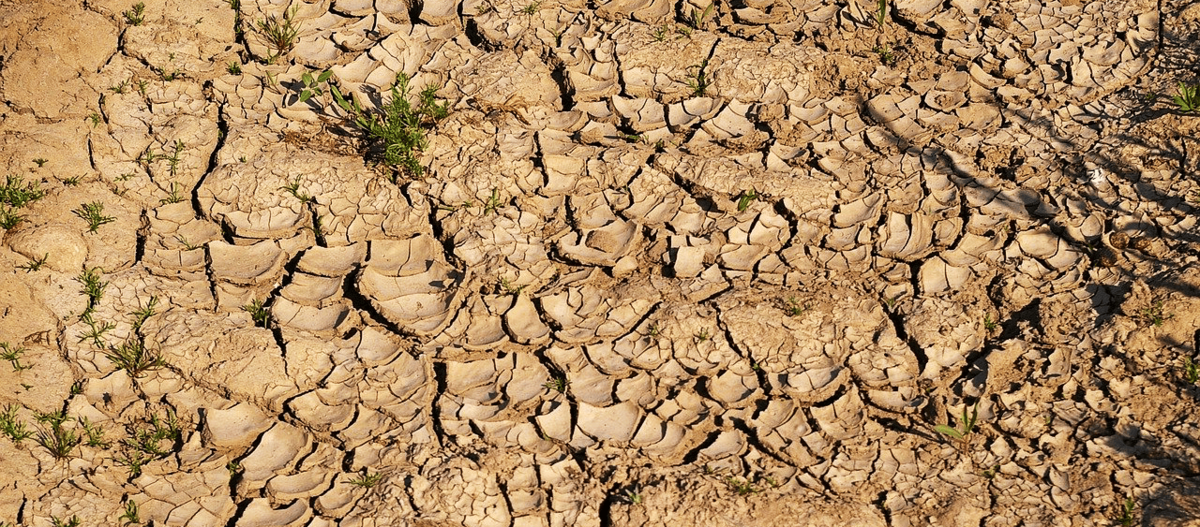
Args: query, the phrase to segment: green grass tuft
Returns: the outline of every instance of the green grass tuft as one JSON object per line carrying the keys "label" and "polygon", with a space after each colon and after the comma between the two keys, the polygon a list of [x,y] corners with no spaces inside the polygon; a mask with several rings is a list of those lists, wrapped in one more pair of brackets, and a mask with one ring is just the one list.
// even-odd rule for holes
{"label": "green grass tuft", "polygon": [[935,430],[947,436],[955,439],[962,440],[969,436],[974,429],[977,423],[979,402],[977,400],[969,415],[966,408],[964,408],[962,416],[960,417],[961,429],[954,428],[948,425],[936,425]]}
{"label": "green grass tuft", "polygon": [[39,183],[35,181],[26,183],[21,176],[8,175],[4,183],[0,188],[0,203],[16,208],[20,208],[45,197],[45,191],[41,189]]}
{"label": "green grass tuft", "polygon": [[15,404],[11,404],[5,408],[3,412],[0,412],[0,433],[8,437],[13,443],[18,445],[24,440],[33,436],[33,432],[27,429],[24,423],[17,418],[17,413],[20,407]]}
{"label": "green grass tuft", "polygon": [[34,440],[46,449],[53,456],[58,459],[62,459],[68,457],[73,449],[81,443],[82,439],[75,429],[67,428],[63,424],[73,419],[66,415],[65,411],[52,412],[36,414],[36,420],[48,426],[48,428],[40,427]]}
{"label": "green grass tuft", "polygon": [[692,90],[692,95],[701,97],[705,95],[711,83],[711,79],[706,71],[708,64],[708,59],[705,59],[701,64],[692,66],[689,70],[690,71],[694,68],[695,72],[689,74],[690,76],[687,82],[688,87]]}
{"label": "green grass tuft", "polygon": [[362,488],[371,488],[377,485],[382,479],[383,475],[380,473],[371,473],[364,470],[364,474],[358,478],[349,480],[350,484],[358,486]]}
{"label": "green grass tuft", "polygon": [[242,310],[248,312],[256,326],[264,327],[268,327],[271,321],[271,314],[270,310],[262,300],[255,299],[249,304],[242,306]]}
{"label": "green grass tuft", "polygon": [[112,347],[105,357],[119,370],[126,370],[131,378],[139,378],[149,371],[162,368],[166,364],[159,352],[147,349],[143,341],[136,338],[130,338],[116,347]]}
{"label": "green grass tuft", "polygon": [[[411,94],[408,76],[402,72],[397,74],[396,81],[390,89],[391,97],[378,114],[363,109],[356,99],[345,97],[335,85],[330,84],[330,91],[335,102],[349,114],[354,124],[361,128],[372,141],[382,147],[382,156],[384,164],[413,177],[419,177],[424,172],[416,154],[429,146],[424,130],[449,115],[448,103],[438,103],[436,99],[437,86],[428,85],[419,92],[415,107],[409,99]],[[394,183],[400,178],[395,174],[392,178]]]}
{"label": "green grass tuft", "polygon": [[136,502],[130,500],[125,503],[125,511],[119,518],[122,522],[123,525],[136,524],[140,524],[142,523],[140,519],[138,506]]}
{"label": "green grass tuft", "polygon": [[100,274],[102,270],[98,268],[85,268],[76,279],[83,287],[80,291],[88,297],[88,304],[80,317],[81,320],[92,313],[102,298],[108,283],[100,280]]}
{"label": "green grass tuft", "polygon": [[299,33],[299,28],[295,25],[294,18],[298,7],[293,7],[280,16],[271,15],[257,23],[258,33],[264,44],[273,50],[273,55],[267,58],[267,63],[272,63],[294,47]]}
{"label": "green grass tuft", "polygon": [[22,365],[20,362],[21,357],[27,350],[21,345],[11,346],[6,342],[0,342],[0,360],[9,361],[15,372],[19,372],[30,368],[30,365]]}
{"label": "green grass tuft", "polygon": [[115,221],[114,217],[104,215],[104,204],[98,201],[89,203],[81,204],[80,207],[72,211],[77,216],[85,220],[88,224],[89,232],[96,232],[100,225],[106,224]]}
{"label": "green grass tuft", "polygon": [[130,25],[139,26],[145,21],[145,5],[143,2],[139,2],[133,5],[131,10],[125,11],[123,14],[125,19]]}

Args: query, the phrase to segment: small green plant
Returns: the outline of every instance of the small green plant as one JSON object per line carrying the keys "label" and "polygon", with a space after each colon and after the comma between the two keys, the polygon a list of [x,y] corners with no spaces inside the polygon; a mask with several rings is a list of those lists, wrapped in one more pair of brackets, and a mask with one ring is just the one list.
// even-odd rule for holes
{"label": "small green plant", "polygon": [[638,134],[621,134],[622,139],[629,143],[637,143],[643,141],[643,136]]}
{"label": "small green plant", "polygon": [[140,94],[143,98],[147,98],[147,89],[149,82],[143,79],[137,82],[138,90]]}
{"label": "small green plant", "polygon": [[127,78],[116,85],[109,88],[109,92],[110,91],[115,94],[124,94],[129,82]]}
{"label": "small green plant", "polygon": [[267,327],[271,320],[271,314],[269,308],[266,307],[264,302],[254,298],[250,303],[241,308],[250,314],[253,321],[256,326]]}
{"label": "small green plant", "polygon": [[992,479],[996,476],[1000,469],[1000,465],[995,465],[989,469],[985,469],[982,473],[983,476],[988,479]]}
{"label": "small green plant", "polygon": [[80,417],[79,421],[84,433],[84,443],[86,446],[107,449],[111,443],[104,439],[104,432],[103,427],[92,423],[85,417]]}
{"label": "small green plant", "polygon": [[73,449],[80,444],[81,438],[76,430],[67,428],[62,425],[72,419],[66,416],[65,410],[62,411],[36,414],[35,419],[40,422],[50,427],[48,429],[40,427],[34,440],[49,451],[51,455],[58,459],[62,459],[68,457]]}
{"label": "small green plant", "polygon": [[32,437],[33,433],[26,428],[24,423],[17,418],[17,414],[19,407],[15,404],[11,404],[5,408],[4,412],[0,412],[0,433],[6,436],[15,444],[19,444],[24,440]]}
{"label": "small green plant", "polygon": [[140,476],[144,465],[148,460],[141,451],[133,450],[120,457],[115,458],[116,463],[126,467],[130,477],[136,477]]}
{"label": "small green plant", "polygon": [[235,61],[230,61],[227,65],[227,72],[234,75],[238,75],[242,74],[241,64]]}
{"label": "small green plant", "polygon": [[73,176],[62,179],[62,183],[67,186],[74,186],[78,185],[80,178],[79,176]]}
{"label": "small green plant", "polygon": [[0,227],[8,230],[13,228],[25,219],[24,215],[16,213],[16,209],[11,209],[4,205],[0,205]]}
{"label": "small green plant", "polygon": [[[0,186],[0,203],[15,208],[21,208],[44,197],[46,192],[41,189],[39,183],[35,181],[27,183],[19,176],[8,175],[3,186]],[[41,160],[44,165],[46,160]]]}
{"label": "small green plant", "polygon": [[896,60],[894,52],[887,44],[874,46],[873,50],[879,57],[881,63],[889,66],[895,64]]}
{"label": "small green plant", "polygon": [[139,525],[142,523],[140,519],[138,505],[131,499],[125,503],[125,511],[119,518],[122,522],[123,525],[128,525],[132,524]]}
{"label": "small green plant", "polygon": [[949,437],[960,440],[964,439],[971,434],[975,427],[977,422],[979,402],[977,401],[971,410],[969,415],[965,407],[960,418],[961,426],[961,430],[952,427],[948,425],[936,425],[935,430]]}
{"label": "small green plant", "polygon": [[784,307],[785,313],[792,317],[796,317],[801,315],[809,309],[810,305],[807,303],[802,303],[794,296],[786,299]]}
{"label": "small green plant", "polygon": [[983,322],[986,331],[991,332],[998,328],[998,322],[991,319],[990,314],[985,314]]}
{"label": "small green plant", "polygon": [[570,383],[565,376],[557,376],[552,378],[544,384],[544,387],[549,390],[555,391],[560,393],[564,393]]}
{"label": "small green plant", "polygon": [[1134,525],[1134,516],[1136,505],[1133,496],[1128,496],[1122,505],[1122,514],[1119,520],[1123,527],[1130,527]]}
{"label": "small green plant", "polygon": [[170,82],[175,80],[181,76],[181,72],[178,68],[156,67],[150,68],[157,73],[163,82]]}
{"label": "small green plant", "polygon": [[[704,96],[711,83],[711,80],[706,71],[708,64],[708,58],[700,63],[689,68],[689,77],[687,81],[687,86],[691,89],[694,96]],[[694,73],[690,71],[694,69]]]}
{"label": "small green plant", "polygon": [[902,294],[895,297],[890,298],[884,297],[884,301],[887,306],[888,310],[894,310],[895,306],[898,301],[902,296]]}
{"label": "small green plant", "polygon": [[647,336],[651,338],[656,338],[661,335],[660,329],[657,323],[652,323],[649,327]]}
{"label": "small green plant", "polygon": [[369,489],[377,485],[382,479],[383,475],[380,473],[371,473],[367,471],[364,471],[363,475],[357,478],[349,480],[349,483],[356,486]]}
{"label": "small green plant", "polygon": [[264,20],[260,20],[257,25],[260,36],[265,44],[275,52],[268,58],[268,62],[272,62],[292,49],[299,34],[299,30],[294,23],[294,17],[299,7],[294,7],[280,16],[270,15]]}
{"label": "small green plant", "polygon": [[314,213],[312,216],[312,224],[310,229],[313,233],[315,238],[319,241],[320,244],[324,244],[324,236],[326,233],[323,227],[323,215],[318,215]]}
{"label": "small green plant", "polygon": [[640,492],[638,488],[635,487],[628,489],[624,492],[623,497],[626,502],[632,505],[641,505],[643,502],[643,497]]}
{"label": "small green plant", "polygon": [[654,38],[657,42],[661,42],[665,41],[667,34],[669,34],[669,27],[665,24],[658,27],[654,30],[652,34]]}
{"label": "small green plant", "polygon": [[0,360],[8,361],[11,365],[14,372],[19,372],[30,368],[30,365],[22,365],[20,361],[21,356],[28,350],[21,345],[11,346],[6,342],[0,342]]}
{"label": "small green plant", "polygon": [[454,212],[460,209],[469,209],[475,206],[473,200],[465,200],[459,206],[449,205],[439,205],[437,209],[447,211]]}
{"label": "small green plant", "polygon": [[132,10],[128,10],[123,13],[125,19],[130,25],[139,26],[144,22],[145,16],[145,4],[142,2],[138,2],[132,6]]}
{"label": "small green plant", "polygon": [[171,183],[171,189],[167,198],[160,199],[160,204],[173,204],[183,202],[184,198],[179,191],[179,184],[173,180]]}
{"label": "small green plant", "polygon": [[879,27],[881,28],[887,23],[888,7],[887,0],[877,0],[877,6],[875,14],[875,19]]}
{"label": "small green plant", "polygon": [[113,363],[116,369],[126,371],[130,377],[139,378],[147,372],[163,367],[165,363],[159,352],[147,349],[143,340],[136,338],[131,338],[114,347],[110,347],[110,351],[105,354],[106,359]]}
{"label": "small green plant", "polygon": [[540,8],[541,2],[539,1],[535,1],[522,8],[520,12],[526,15],[531,16],[537,12]]}
{"label": "small green plant", "polygon": [[495,11],[495,6],[489,2],[484,2],[476,7],[477,17]]}
{"label": "small green plant", "polygon": [[72,211],[75,215],[85,220],[88,224],[89,232],[96,232],[99,226],[116,221],[114,217],[103,215],[104,204],[98,201],[79,205],[81,207]]}
{"label": "small green plant", "polygon": [[[165,418],[160,418],[155,414],[151,414],[146,423],[149,427],[142,427],[132,426],[130,430],[131,437],[124,440],[124,443],[131,451],[151,456],[155,459],[160,459],[174,451],[182,440],[182,431],[174,411],[168,409]],[[162,442],[168,442],[165,448]]]}
{"label": "small green plant", "polygon": [[749,206],[749,205],[759,197],[755,189],[753,188],[747,191],[744,191],[739,195],[737,203],[737,208],[739,212],[744,212]]}
{"label": "small green plant", "polygon": [[137,158],[137,161],[141,164],[148,170],[151,164],[153,164],[160,156],[153,151],[151,147],[147,147],[147,148],[140,157]]}
{"label": "small green plant", "polygon": [[228,0],[228,4],[234,13],[234,30],[236,35],[241,36],[244,31],[242,25],[242,20],[240,8],[240,0]]}
{"label": "small green plant", "polygon": [[89,115],[87,119],[92,123],[93,128],[97,127],[102,120],[101,116],[97,113],[94,112]]}
{"label": "small green plant", "polygon": [[1174,314],[1164,313],[1164,306],[1162,300],[1156,300],[1148,307],[1141,311],[1142,318],[1156,327],[1160,327],[1168,320],[1173,318]]}
{"label": "small green plant", "polygon": [[195,250],[200,248],[202,246],[193,244],[187,240],[187,238],[181,235],[176,235],[176,239],[183,247],[185,251],[190,251]]}
{"label": "small green plant", "polygon": [[702,29],[715,7],[715,1],[703,9],[703,11],[699,11],[693,8],[690,12],[689,16],[686,20],[691,29],[698,30]]}
{"label": "small green plant", "polygon": [[51,516],[53,527],[79,527],[81,523],[77,516],[73,516],[68,520],[62,520],[55,516]]}
{"label": "small green plant", "polygon": [[83,380],[76,380],[72,385],[69,391],[70,395],[79,395],[83,393]]}
{"label": "small green plant", "polygon": [[498,209],[505,207],[500,201],[498,189],[493,188],[488,201],[484,206],[484,215],[495,213],[497,213]]}
{"label": "small green plant", "polygon": [[313,96],[319,96],[323,94],[323,90],[319,85],[327,83],[332,74],[332,70],[326,70],[318,75],[315,80],[311,72],[305,72],[302,77],[304,87],[301,91],[297,103],[303,103]]}
{"label": "small green plant", "polygon": [[1194,384],[1200,380],[1200,366],[1189,357],[1184,357],[1183,362],[1183,374],[1185,381],[1189,384]]}
{"label": "small green plant", "polygon": [[39,422],[49,424],[53,426],[61,427],[62,423],[63,424],[73,419],[66,414],[65,410],[58,410],[60,411],[42,413],[40,412],[35,412],[35,419]]}
{"label": "small green plant", "polygon": [[132,325],[132,329],[135,333],[139,331],[145,322],[147,320],[156,313],[157,296],[151,296],[150,300],[147,303],[147,305],[140,308],[131,313],[134,318]]}
{"label": "small green plant", "polygon": [[1181,112],[1191,112],[1200,110],[1200,86],[1196,85],[1186,85],[1181,81],[1177,88],[1177,95],[1173,95],[1172,99],[1179,108]]}
{"label": "small green plant", "polygon": [[241,464],[234,460],[228,462],[226,467],[229,472],[231,478],[238,474],[242,469]]}
{"label": "small green plant", "polygon": [[739,496],[743,496],[758,493],[759,489],[754,486],[749,479],[741,480],[731,477],[727,477],[725,481],[728,487],[734,491]]}
{"label": "small green plant", "polygon": [[163,156],[168,162],[169,171],[171,176],[176,177],[178,170],[178,166],[181,160],[181,154],[185,147],[185,145],[182,140],[177,139],[173,145],[173,150],[169,156],[167,155],[165,151]]}
{"label": "small green plant", "polygon": [[96,323],[93,312],[86,312],[81,316],[81,320],[90,327],[86,332],[82,332],[79,337],[79,342],[83,342],[91,340],[94,346],[98,348],[103,348],[106,344],[104,337],[105,334],[116,327],[114,323],[107,321]]}
{"label": "small green plant", "polygon": [[293,197],[303,204],[309,203],[314,198],[300,190],[300,176],[296,176],[296,178],[290,183],[284,186],[280,187],[280,190],[285,190]]}
{"label": "small green plant", "polygon": [[[431,84],[420,90],[416,107],[409,101],[410,92],[409,77],[401,71],[390,89],[390,98],[377,115],[364,110],[355,98],[346,98],[334,84],[329,85],[333,99],[365,133],[372,141],[382,144],[384,164],[414,177],[421,176],[423,170],[416,153],[425,149],[429,145],[424,130],[448,115],[449,109],[448,103],[437,103],[436,98],[437,87]],[[400,174],[392,174],[393,183],[398,181]]]}
{"label": "small green plant", "polygon": [[32,161],[37,164],[39,168],[43,167],[48,161],[47,159],[43,158],[36,158]]}
{"label": "small green plant", "polygon": [[711,337],[710,330],[706,327],[700,329],[694,336],[699,342],[703,342],[708,341]]}
{"label": "small green plant", "polygon": [[502,277],[500,280],[500,286],[503,291],[508,294],[513,295],[519,295],[523,290],[526,286],[525,285],[517,286],[513,284],[506,278]]}
{"label": "small green plant", "polygon": [[85,315],[88,315],[93,312],[95,308],[103,297],[103,293],[109,282],[100,281],[102,269],[97,268],[85,268],[76,279],[84,288],[80,291],[88,297],[88,304],[81,316],[81,321]]}

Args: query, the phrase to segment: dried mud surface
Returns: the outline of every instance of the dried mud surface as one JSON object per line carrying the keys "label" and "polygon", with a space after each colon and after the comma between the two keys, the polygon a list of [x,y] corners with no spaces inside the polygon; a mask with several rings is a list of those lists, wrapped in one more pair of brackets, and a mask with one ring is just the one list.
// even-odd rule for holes
{"label": "dried mud surface", "polygon": [[[76,516],[81,525],[119,525],[133,502],[140,524],[192,526],[601,526],[615,525],[843,526],[1200,525],[1200,388],[1186,380],[1185,359],[1196,359],[1200,296],[1196,208],[1198,116],[1180,113],[1168,99],[1178,81],[1196,83],[1200,4],[1167,0],[950,1],[894,0],[881,26],[867,0],[735,0],[706,7],[686,0],[543,1],[491,0],[147,0],[142,24],[129,22],[127,0],[0,1],[0,162],[6,175],[39,184],[45,196],[9,212],[23,218],[0,236],[0,342],[19,359],[0,362],[0,407],[34,434],[19,442],[0,436],[0,523],[41,527]],[[452,107],[429,134],[421,178],[390,182],[327,93],[299,103],[303,73],[325,71],[371,107],[401,71]],[[257,24],[295,8],[296,47],[270,63]],[[133,375],[111,359],[124,345],[160,355],[163,366]],[[960,441],[936,430],[974,408],[979,424]],[[82,433],[99,431],[57,457],[43,444],[57,433]],[[91,230],[77,209],[98,203],[111,221]],[[99,272],[104,294],[89,300],[80,276]],[[243,306],[262,301],[271,320],[259,325]],[[35,417],[62,411],[69,419],[58,426]]]}

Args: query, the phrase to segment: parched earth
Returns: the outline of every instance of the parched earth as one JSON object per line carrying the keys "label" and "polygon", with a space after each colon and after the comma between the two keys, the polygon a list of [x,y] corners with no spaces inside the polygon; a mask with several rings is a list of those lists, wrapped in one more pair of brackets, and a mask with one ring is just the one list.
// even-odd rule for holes
{"label": "parched earth", "polygon": [[[331,0],[148,0],[140,12],[127,0],[6,0],[0,11],[0,310],[0,525],[377,526],[1079,526],[1200,524],[1200,435],[1195,364],[1200,336],[1200,237],[1197,220],[1200,114],[1182,112],[1169,97],[1200,73],[1200,4],[1173,0],[892,0],[883,13],[869,0],[731,0],[708,5],[674,0]],[[304,75],[324,72],[373,112],[401,72],[449,104],[450,114],[428,130],[419,176],[391,172],[324,85],[303,103]],[[275,58],[262,24],[289,18],[298,30],[293,45]]]}

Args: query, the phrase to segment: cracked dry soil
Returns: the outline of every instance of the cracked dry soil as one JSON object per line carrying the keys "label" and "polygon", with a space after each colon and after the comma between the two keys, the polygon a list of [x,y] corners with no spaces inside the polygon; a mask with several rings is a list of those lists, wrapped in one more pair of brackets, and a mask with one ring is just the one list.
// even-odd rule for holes
{"label": "cracked dry soil", "polygon": [[[1178,0],[891,0],[882,16],[869,0],[722,0],[709,7],[691,0],[239,0],[92,0],[68,2],[0,0],[0,162],[4,170],[0,262],[0,525],[341,526],[1180,526],[1200,524],[1200,439],[1195,372],[1200,316],[1197,155],[1200,115],[1183,113],[1169,100],[1178,82],[1197,82],[1200,4]],[[299,103],[304,74],[329,70],[338,86],[375,109],[401,71],[451,105],[419,156],[425,174],[391,183],[327,91]],[[297,30],[292,47],[273,60],[259,23],[290,16]]]}

